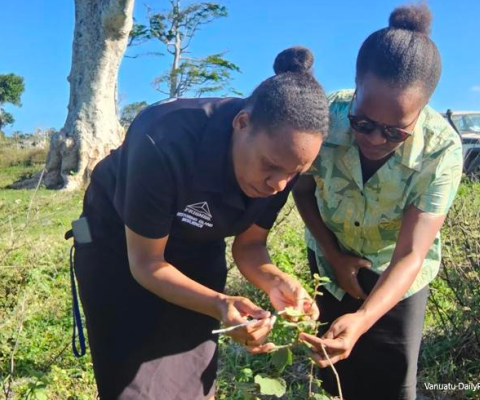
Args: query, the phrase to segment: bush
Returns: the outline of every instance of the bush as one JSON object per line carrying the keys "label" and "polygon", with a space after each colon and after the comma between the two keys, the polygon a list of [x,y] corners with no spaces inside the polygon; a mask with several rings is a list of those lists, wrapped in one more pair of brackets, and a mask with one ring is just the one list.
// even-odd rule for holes
{"label": "bush", "polygon": [[[71,331],[68,256],[69,243],[60,238],[81,211],[82,193],[48,191],[40,188],[30,210],[33,191],[0,189],[0,326],[0,393],[11,391],[9,399],[87,400],[95,398],[95,387],[90,355],[78,360],[73,357],[70,348]],[[426,383],[477,383],[480,374],[480,184],[465,179],[443,229],[443,269],[432,285],[425,330],[425,338],[420,360],[419,389]],[[286,272],[296,274],[307,285],[311,282],[305,251],[303,236],[303,224],[290,198],[268,240],[274,262]],[[220,361],[217,400],[245,400],[238,387],[243,383],[251,383],[257,373],[272,373],[273,365],[269,355],[251,356],[242,346],[232,345],[228,338],[222,337],[220,343]],[[294,363],[286,367],[282,375],[287,384],[288,391],[282,398],[286,400],[307,399],[310,369],[306,355],[296,351]],[[20,176],[37,172],[35,167],[3,167],[5,165],[35,162],[30,149],[17,151],[15,147],[0,146],[0,186],[10,184]],[[229,293],[247,296],[256,303],[271,310],[267,297],[243,279],[235,268],[231,268],[228,284]],[[457,391],[458,399],[477,399],[479,394]],[[428,399],[439,399],[444,393],[430,391],[425,393]]]}
{"label": "bush", "polygon": [[[427,323],[420,363],[420,381],[427,383],[477,383],[480,375],[480,215],[480,184],[472,182],[466,179],[461,186],[458,196],[448,216],[442,233],[443,245],[443,256],[441,272],[431,286],[431,291],[427,313]],[[466,391],[458,391],[450,393],[460,395],[461,399],[477,399],[479,394]]]}
{"label": "bush", "polygon": [[26,167],[35,165],[44,164],[46,160],[48,149],[46,148],[19,148],[15,145],[10,142],[4,142],[3,145],[0,145],[0,168],[6,168],[14,166],[24,166]]}

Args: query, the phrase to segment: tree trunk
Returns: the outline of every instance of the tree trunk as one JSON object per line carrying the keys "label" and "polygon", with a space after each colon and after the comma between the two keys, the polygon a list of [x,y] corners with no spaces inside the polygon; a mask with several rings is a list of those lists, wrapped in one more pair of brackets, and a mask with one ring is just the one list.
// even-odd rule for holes
{"label": "tree trunk", "polygon": [[173,59],[170,76],[170,85],[169,96],[170,98],[179,97],[178,88],[178,68],[180,64],[181,52],[181,47],[182,43],[181,38],[181,34],[179,24],[180,4],[180,0],[177,0],[173,5],[173,13],[177,15],[174,18],[174,22],[172,26],[172,29],[175,36],[175,44],[174,42],[175,51],[173,55]]}
{"label": "tree trunk", "polygon": [[132,24],[132,17],[134,0],[75,0],[75,25],[71,73],[68,78],[70,85],[70,95],[67,118],[63,129],[52,136],[49,153],[47,158],[45,183],[47,187],[73,190],[87,184],[93,169],[100,160],[121,143],[124,135],[124,131],[118,120],[116,109],[116,88],[119,66],[125,51]]}

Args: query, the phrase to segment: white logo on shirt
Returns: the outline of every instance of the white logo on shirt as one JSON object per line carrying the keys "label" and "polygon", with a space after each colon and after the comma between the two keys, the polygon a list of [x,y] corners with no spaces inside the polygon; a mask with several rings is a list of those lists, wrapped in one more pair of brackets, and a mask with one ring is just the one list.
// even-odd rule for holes
{"label": "white logo on shirt", "polygon": [[200,202],[185,206],[185,211],[177,213],[177,217],[181,218],[181,221],[196,227],[201,228],[205,226],[210,228],[213,227],[212,220],[212,216],[207,202]]}

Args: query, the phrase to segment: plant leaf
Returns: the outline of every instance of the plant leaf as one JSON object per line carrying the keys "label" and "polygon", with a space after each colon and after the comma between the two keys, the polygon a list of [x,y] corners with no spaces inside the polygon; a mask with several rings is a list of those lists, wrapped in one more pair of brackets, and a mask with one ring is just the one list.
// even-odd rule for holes
{"label": "plant leaf", "polygon": [[282,397],[286,392],[287,385],[285,381],[281,378],[271,378],[264,376],[260,375],[256,375],[254,379],[256,384],[259,386],[259,392],[263,395],[272,395],[278,398]]}
{"label": "plant leaf", "polygon": [[285,315],[289,316],[290,317],[301,317],[305,315],[303,312],[296,310],[292,307],[286,307],[285,310]]}
{"label": "plant leaf", "polygon": [[274,352],[271,356],[271,360],[273,364],[279,373],[282,373],[287,366],[292,365],[293,361],[293,354],[291,350],[287,348],[282,348]]}

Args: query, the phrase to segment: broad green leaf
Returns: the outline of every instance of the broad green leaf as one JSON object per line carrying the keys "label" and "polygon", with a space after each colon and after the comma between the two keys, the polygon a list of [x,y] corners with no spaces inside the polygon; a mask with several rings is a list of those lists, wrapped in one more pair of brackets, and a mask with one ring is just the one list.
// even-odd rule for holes
{"label": "broad green leaf", "polygon": [[36,390],[34,393],[34,399],[37,400],[48,400],[48,397],[44,390]]}
{"label": "broad green leaf", "polygon": [[286,392],[286,387],[287,389],[286,382],[281,378],[271,378],[264,376],[260,375],[256,375],[254,380],[259,387],[259,392],[263,395],[272,395],[278,398],[282,397]]}
{"label": "broad green leaf", "polygon": [[271,355],[271,360],[273,364],[279,373],[282,373],[287,366],[292,365],[293,359],[293,354],[291,350],[287,348],[283,348],[276,351]]}

